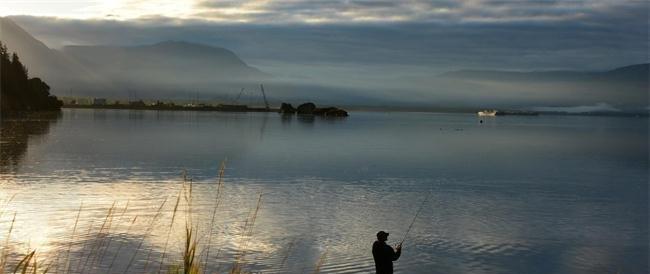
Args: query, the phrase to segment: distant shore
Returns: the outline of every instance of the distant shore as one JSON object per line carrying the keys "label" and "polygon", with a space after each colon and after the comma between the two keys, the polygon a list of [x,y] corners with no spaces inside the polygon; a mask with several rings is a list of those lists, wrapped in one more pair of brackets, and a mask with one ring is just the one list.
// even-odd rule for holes
{"label": "distant shore", "polygon": [[[97,105],[75,104],[64,104],[61,108],[74,109],[103,109],[126,110],[145,110],[168,111],[206,111],[229,112],[280,112],[280,108],[249,107],[245,105],[175,105],[129,105],[119,104]],[[455,113],[476,114],[479,109],[451,108],[432,109],[426,108],[418,108],[376,107],[357,107],[351,106],[346,108],[352,111],[389,112],[412,112],[435,113]],[[562,112],[540,111],[536,114],[543,115],[574,116],[602,116],[625,117],[649,117],[650,113],[636,112]]]}
{"label": "distant shore", "polygon": [[138,106],[130,105],[82,105],[66,104],[62,106],[62,108],[77,109],[107,109],[130,110],[155,110],[178,111],[209,111],[232,112],[279,112],[279,109],[275,108],[271,108],[267,109],[263,107],[251,107],[240,105],[225,105],[211,106],[207,105],[187,106],[173,105],[175,106],[167,105],[136,105]]}

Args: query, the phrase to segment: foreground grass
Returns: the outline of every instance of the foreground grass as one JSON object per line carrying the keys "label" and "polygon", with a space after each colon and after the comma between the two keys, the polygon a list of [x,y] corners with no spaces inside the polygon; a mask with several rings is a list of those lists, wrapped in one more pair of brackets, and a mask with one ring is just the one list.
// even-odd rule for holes
{"label": "foreground grass", "polygon": [[[32,249],[20,252],[10,243],[15,223],[17,212],[13,215],[0,256],[0,274],[11,273],[133,273],[178,273],[191,274],[218,273],[207,269],[219,269],[213,264],[219,256],[220,248],[211,256],[211,250],[217,213],[222,202],[225,161],[220,166],[217,184],[208,228],[199,229],[198,215],[194,211],[193,198],[194,182],[184,173],[178,192],[171,201],[174,205],[169,219],[163,219],[163,209],[170,201],[165,197],[147,224],[138,231],[134,231],[136,220],[143,218],[137,215],[130,219],[126,214],[129,208],[129,202],[122,208],[118,208],[116,201],[106,210],[106,214],[96,226],[91,222],[86,231],[80,231],[79,227],[80,217],[85,209],[82,202],[79,207],[66,248],[55,258],[40,259],[38,249]],[[246,265],[248,248],[254,234],[255,224],[263,204],[263,194],[259,193],[254,208],[245,217],[238,241],[238,249],[228,269],[221,273],[239,274],[250,273]],[[164,244],[159,256],[153,247],[146,247],[147,239],[151,238],[154,228],[163,226],[167,229]],[[127,235],[132,233],[141,235],[134,249],[126,249],[123,240],[116,244],[110,234],[121,231]],[[170,245],[170,237],[176,225],[183,225],[183,242]],[[73,243],[80,237],[86,239],[78,257],[76,261],[72,261]],[[118,256],[127,252],[132,252],[126,266],[118,265]],[[319,273],[325,259],[325,252],[315,264],[313,273]],[[0,218],[4,210],[14,197],[14,195],[3,204],[0,204]],[[180,258],[170,259],[170,251],[180,254]],[[169,250],[169,246],[180,246],[181,250]],[[288,251],[281,263],[283,268],[289,254]],[[204,234],[199,236],[201,230]]]}

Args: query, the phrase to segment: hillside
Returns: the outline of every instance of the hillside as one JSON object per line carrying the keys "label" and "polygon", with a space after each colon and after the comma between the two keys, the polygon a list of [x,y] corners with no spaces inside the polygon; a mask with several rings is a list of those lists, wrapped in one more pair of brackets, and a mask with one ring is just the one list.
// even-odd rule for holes
{"label": "hillside", "polygon": [[134,81],[138,80],[151,81],[158,81],[173,78],[175,82],[219,80],[225,81],[246,80],[252,80],[266,76],[265,74],[245,63],[231,51],[222,48],[179,41],[167,41],[155,44],[130,47],[108,46],[68,46],[63,49],[64,53],[77,60],[89,69],[118,81]]}
{"label": "hillside", "polygon": [[59,94],[67,92],[71,89],[87,87],[103,87],[108,88],[110,85],[103,79],[96,74],[85,68],[77,62],[59,51],[48,48],[45,44],[36,39],[10,19],[0,17],[0,40],[6,45],[8,52],[15,52],[21,57],[21,61],[29,70],[30,76],[41,78],[51,86],[53,93]]}
{"label": "hillside", "polygon": [[146,97],[157,98],[183,96],[186,89],[205,94],[216,94],[237,89],[247,84],[257,86],[261,80],[268,79],[268,75],[248,65],[233,52],[223,48],[178,41],[168,41],[155,44],[129,47],[115,46],[68,46],[61,51],[49,48],[43,43],[35,38],[10,19],[0,17],[0,39],[7,47],[9,52],[16,52],[21,56],[21,60],[30,70],[30,76],[41,78],[51,86],[52,93],[62,96],[78,96],[125,97],[127,92],[136,90]]}

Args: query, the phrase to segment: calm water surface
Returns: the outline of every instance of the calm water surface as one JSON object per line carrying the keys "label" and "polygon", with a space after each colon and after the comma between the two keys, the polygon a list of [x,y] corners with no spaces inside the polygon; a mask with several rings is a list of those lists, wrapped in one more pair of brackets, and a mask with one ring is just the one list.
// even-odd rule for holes
{"label": "calm water surface", "polygon": [[[64,110],[60,117],[34,117],[5,119],[2,123],[0,145],[0,248],[12,258],[36,248],[41,261],[52,266],[51,272],[116,273],[156,273],[180,262],[186,220],[191,219],[198,232],[199,258],[210,272],[227,272],[238,259],[247,271],[269,273],[312,273],[319,267],[320,273],[365,273],[374,270],[370,248],[378,229],[391,232],[389,243],[399,242],[427,192],[431,195],[405,244],[402,257],[396,264],[397,273],[648,273],[648,118],[542,116],[485,118],[482,125],[474,114],[386,113],[354,113],[347,119],[335,120],[256,113],[167,112],[108,110]],[[192,183],[192,207],[182,198],[177,213],[173,210],[183,186],[183,171]],[[221,199],[211,228],[218,183],[219,164],[227,159]],[[263,199],[251,231],[250,225],[260,193]]]}

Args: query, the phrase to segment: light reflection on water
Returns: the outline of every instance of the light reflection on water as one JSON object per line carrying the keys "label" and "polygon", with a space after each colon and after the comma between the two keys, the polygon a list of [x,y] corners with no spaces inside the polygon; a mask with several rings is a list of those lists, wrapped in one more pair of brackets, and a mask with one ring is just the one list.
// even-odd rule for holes
{"label": "light reflection on water", "polygon": [[[321,273],[360,273],[374,270],[369,248],[377,230],[391,231],[391,241],[398,241],[427,192],[433,194],[405,245],[404,255],[395,266],[402,273],[590,273],[601,272],[646,273],[648,268],[648,190],[647,119],[591,117],[502,117],[479,124],[473,115],[353,113],[347,120],[288,119],[275,115],[263,114],[66,110],[60,119],[46,123],[48,128],[29,135],[2,124],[3,159],[0,183],[0,243],[4,243],[15,212],[16,218],[10,240],[12,251],[19,253],[36,248],[40,259],[57,262],[55,272],[65,272],[66,251],[70,249],[71,272],[122,273],[137,249],[136,263],[129,272],[157,272],[163,251],[168,252],[166,264],[180,263],[186,213],[178,212],[165,250],[167,237],[183,169],[193,178],[193,219],[199,226],[199,245],[205,248],[215,196],[218,164],[228,157],[222,204],[218,211],[212,239],[209,271],[228,272],[242,243],[243,225],[255,206],[258,193],[263,193],[262,205],[247,250],[244,269],[269,273],[312,273],[321,255],[326,254]],[[75,235],[73,229],[81,201],[83,206]],[[161,216],[151,225],[157,210],[166,198]],[[105,218],[114,201],[116,206],[110,218]],[[119,248],[115,266],[109,263]],[[16,142],[25,149],[8,149]],[[23,121],[23,129],[35,123]]]}

